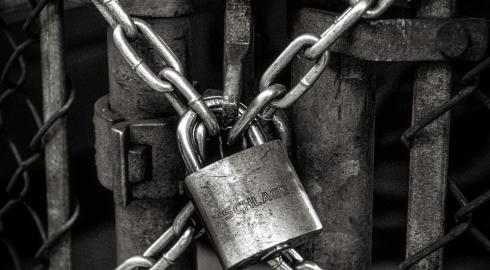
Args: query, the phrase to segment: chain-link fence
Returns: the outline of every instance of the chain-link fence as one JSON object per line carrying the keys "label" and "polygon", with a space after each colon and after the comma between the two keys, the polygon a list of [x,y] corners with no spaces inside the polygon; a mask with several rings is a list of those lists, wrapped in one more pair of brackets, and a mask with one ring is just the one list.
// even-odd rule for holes
{"label": "chain-link fence", "polygon": [[[449,175],[449,182],[447,187],[450,193],[461,207],[456,212],[454,216],[456,223],[448,232],[441,236],[435,241],[407,259],[398,266],[399,269],[408,269],[408,268],[447,244],[453,240],[463,235],[469,235],[475,239],[484,249],[490,252],[490,240],[472,223],[473,217],[473,212],[490,200],[490,190],[483,192],[478,196],[470,201],[468,199]],[[401,139],[406,146],[410,147],[412,138],[419,132],[441,116],[449,112],[464,100],[473,96],[476,98],[490,110],[490,99],[483,93],[479,89],[480,74],[490,67],[490,59],[489,57],[463,75],[460,82],[455,84],[455,88],[459,88],[454,96],[448,101],[439,107],[436,108],[419,121],[414,124],[403,134]]]}
{"label": "chain-link fence", "polygon": [[[6,183],[2,182],[2,205],[0,209],[0,238],[11,265],[17,270],[24,269],[23,264],[16,248],[30,245],[25,243],[13,243],[11,242],[23,238],[12,233],[7,229],[23,220],[20,213],[26,212],[32,220],[31,230],[35,231],[42,244],[33,256],[35,260],[33,269],[44,269],[47,265],[47,255],[52,247],[72,226],[80,213],[78,205],[70,219],[56,231],[48,235],[45,223],[45,214],[38,211],[44,207],[35,207],[29,200],[29,193],[40,191],[31,189],[31,168],[42,161],[44,144],[46,139],[45,135],[53,124],[65,115],[74,101],[75,93],[71,87],[70,95],[64,106],[44,122],[41,114],[31,98],[32,93],[26,93],[23,88],[26,80],[30,79],[27,65],[24,56],[25,51],[39,40],[39,33],[36,22],[41,12],[49,0],[41,0],[40,2],[30,1],[32,9],[22,27],[24,38],[19,44],[9,26],[2,18],[0,22],[0,26],[3,37],[3,42],[8,43],[11,50],[10,56],[3,67],[0,80],[2,85],[2,90],[0,98],[0,140],[7,151],[1,151],[2,159],[13,158],[18,166],[13,172],[2,171],[2,173],[11,173]],[[28,117],[23,116],[19,119],[34,122],[38,132],[31,134],[31,139],[28,148],[18,142],[23,140],[19,135],[26,130],[24,126],[12,125],[12,121],[7,121],[6,117],[11,117],[19,112],[28,112]],[[26,107],[27,111],[20,108],[7,109],[9,101],[16,99],[15,104],[21,104]]]}

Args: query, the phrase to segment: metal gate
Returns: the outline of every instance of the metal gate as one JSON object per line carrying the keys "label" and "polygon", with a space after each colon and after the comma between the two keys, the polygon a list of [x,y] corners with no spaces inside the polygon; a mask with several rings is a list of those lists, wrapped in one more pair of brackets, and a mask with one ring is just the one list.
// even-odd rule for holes
{"label": "metal gate", "polygon": [[[303,255],[326,269],[382,269],[394,267],[393,260],[386,262],[386,256],[397,257],[397,269],[456,269],[448,264],[454,254],[476,254],[461,265],[468,268],[473,258],[482,258],[478,269],[488,269],[488,254],[475,251],[475,246],[490,252],[490,242],[487,237],[489,222],[483,209],[490,196],[485,179],[488,175],[488,129],[483,125],[489,118],[490,100],[484,89],[490,61],[487,57],[489,4],[448,0],[395,1],[377,0],[366,14],[328,47],[330,54],[324,71],[311,82],[310,69],[322,64],[308,60],[308,49],[293,59],[288,75],[285,71],[279,81],[310,89],[285,113],[280,113],[274,123],[281,138],[292,143],[286,147],[324,226],[323,234],[301,247]],[[369,0],[349,1],[252,1],[248,0],[194,1],[119,0],[132,19],[139,18],[139,36],[127,36],[131,31],[116,1],[94,1],[112,27],[122,26],[122,38],[114,37],[108,27],[107,48],[109,92],[94,104],[93,118],[95,138],[97,173],[100,183],[113,193],[117,258],[118,263],[138,254],[158,261],[161,255],[145,250],[168,228],[175,225],[174,218],[186,201],[182,184],[185,174],[175,138],[176,119],[171,95],[152,90],[153,86],[136,75],[162,69],[167,65],[157,60],[162,51],[144,25],[163,38],[182,64],[181,73],[193,77],[192,85],[205,93],[216,92],[205,88],[222,88],[227,99],[223,109],[231,111],[240,98],[247,105],[258,92],[260,75],[289,42],[285,38],[286,33],[293,39],[305,33],[320,34],[341,20],[338,13],[351,11]],[[0,21],[4,50],[0,100],[0,143],[2,195],[0,201],[0,267],[7,269],[77,269],[71,230],[84,209],[77,199],[77,190],[70,188],[70,171],[67,115],[75,104],[75,87],[79,96],[85,96],[66,72],[64,32],[78,31],[63,25],[63,13],[78,12],[92,15],[83,19],[102,23],[91,3],[76,3],[74,11],[64,11],[62,0],[29,1],[29,11],[23,24]],[[411,114],[394,120],[406,130],[383,130],[386,118],[380,108],[404,106],[383,103],[389,95],[396,103],[395,83],[400,82],[400,95],[412,95]],[[195,249],[186,252],[173,266],[178,269],[212,269],[208,244],[201,240]],[[394,175],[378,169],[405,154],[407,175]],[[407,210],[405,228],[394,233],[380,225],[404,219]],[[405,241],[405,255],[390,253],[389,244]],[[402,184],[409,192],[388,182],[386,176],[406,180]],[[120,54],[125,37],[135,57]],[[464,132],[474,126],[481,126],[473,138]],[[451,169],[456,162],[467,164],[461,171]],[[376,241],[405,233],[404,239]],[[33,248],[32,235],[37,235],[39,247]],[[216,46],[215,35],[221,35],[220,45]],[[465,152],[465,147],[475,150],[475,154]],[[388,170],[404,172],[395,166]],[[450,255],[442,254],[447,245]],[[43,184],[33,180],[46,179]]]}

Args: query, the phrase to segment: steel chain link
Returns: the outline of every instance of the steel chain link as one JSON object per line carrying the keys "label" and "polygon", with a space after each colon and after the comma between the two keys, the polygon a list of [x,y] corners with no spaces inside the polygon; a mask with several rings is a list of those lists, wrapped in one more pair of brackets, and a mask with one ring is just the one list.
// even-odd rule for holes
{"label": "steel chain link", "polygon": [[[376,1],[376,4],[373,4],[373,7],[366,11],[364,15],[363,14],[363,18],[368,19],[376,19],[382,15],[395,1],[396,0],[380,0]],[[350,5],[352,6],[356,4],[359,0],[349,0]]]}
{"label": "steel chain link", "polygon": [[[185,105],[175,93],[174,88],[176,88],[183,96],[187,98],[187,103],[202,119],[208,130],[209,134],[216,135],[219,131],[219,125],[215,116],[204,104],[202,97],[187,79],[185,78],[184,69],[180,61],[175,55],[165,42],[152,28],[152,27],[141,19],[133,18],[128,14],[120,4],[118,0],[91,0],[96,7],[109,24],[114,30],[113,35],[114,43],[130,66],[141,79],[150,87],[154,90],[163,93],[169,102],[178,114],[182,115],[187,109]],[[152,71],[143,58],[139,56],[137,52],[133,47],[130,42],[139,38],[141,34],[152,48],[156,50],[160,57],[167,67],[162,70],[158,75]]]}
{"label": "steel chain link", "polygon": [[[116,270],[148,269],[157,269],[162,270],[167,268],[188,248],[192,241],[194,239],[200,236],[200,234],[196,234],[196,229],[194,224],[189,224],[194,208],[193,204],[189,202],[179,213],[174,220],[172,226],[165,231],[144,253],[143,256],[135,256],[128,259],[117,267]],[[166,252],[162,253],[174,239],[175,242]]]}
{"label": "steel chain link", "polygon": [[372,4],[373,4],[374,0],[360,0],[345,10],[336,20],[325,32],[321,34],[320,40],[307,49],[304,54],[309,59],[318,59],[320,55],[324,53],[340,36],[351,28],[368,10]]}
{"label": "steel chain link", "polygon": [[[280,73],[289,65],[295,57],[301,57],[315,62],[308,72],[304,75],[296,85],[289,90],[275,96],[274,98],[264,99],[264,95],[269,95],[260,93],[252,102],[248,109],[237,121],[230,131],[227,139],[228,143],[232,143],[247,129],[249,124],[257,117],[267,120],[271,120],[277,109],[286,109],[296,102],[303,94],[307,92],[320,76],[323,72],[328,64],[330,57],[329,48],[338,38],[352,27],[356,22],[362,18],[377,18],[389,8],[394,1],[392,0],[349,0],[351,4],[320,37],[310,33],[303,34],[294,39],[279,55],[267,69],[263,74],[260,80],[259,88],[261,92],[270,91],[269,87]],[[375,2],[377,3],[374,8],[370,9]]]}

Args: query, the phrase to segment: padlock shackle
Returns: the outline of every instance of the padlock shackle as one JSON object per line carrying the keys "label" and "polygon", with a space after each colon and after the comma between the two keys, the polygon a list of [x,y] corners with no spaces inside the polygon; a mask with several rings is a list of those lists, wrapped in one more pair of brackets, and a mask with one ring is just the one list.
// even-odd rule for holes
{"label": "padlock shackle", "polygon": [[192,173],[201,169],[203,161],[202,162],[201,156],[197,153],[194,145],[192,139],[191,131],[193,126],[196,121],[196,114],[192,110],[188,110],[180,119],[178,124],[177,131],[177,137],[178,147],[181,154],[183,160],[189,172]]}
{"label": "padlock shackle", "polygon": [[[177,141],[180,153],[188,170],[191,174],[201,169],[203,162],[202,158],[195,146],[195,131],[199,122],[197,115],[193,110],[188,110],[180,119],[177,128]],[[255,147],[266,142],[266,138],[261,128],[256,123],[251,123],[248,133],[250,140]],[[203,99],[207,107],[214,112],[222,112],[223,96],[211,96]],[[240,104],[238,113],[240,117],[245,112],[246,108],[243,104]]]}

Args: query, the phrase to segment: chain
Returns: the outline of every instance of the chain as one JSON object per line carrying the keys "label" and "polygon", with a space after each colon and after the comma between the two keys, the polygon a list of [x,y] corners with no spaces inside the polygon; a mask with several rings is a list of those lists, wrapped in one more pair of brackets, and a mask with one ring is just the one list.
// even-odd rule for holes
{"label": "chain", "polygon": [[[298,83],[295,87],[294,87],[281,98],[270,103],[270,109],[261,116],[265,119],[269,119],[275,111],[275,109],[284,109],[290,106],[310,88],[319,77],[327,66],[330,56],[330,52],[326,50],[302,79]],[[307,46],[312,46],[320,41],[320,38],[312,34],[303,34],[292,41],[286,48],[269,67],[264,73],[261,78],[259,86],[260,91],[266,90],[276,78],[293,59]]]}
{"label": "chain", "polygon": [[240,117],[238,119],[234,125],[230,130],[228,135],[227,142],[229,145],[233,144],[242,132],[247,129],[256,117],[259,112],[263,111],[268,104],[274,99],[286,92],[286,87],[281,84],[274,84],[258,94],[254,100],[250,104],[244,114]]}
{"label": "chain", "polygon": [[[177,137],[180,142],[179,147],[181,151],[186,167],[191,173],[200,170],[203,166],[203,157],[206,156],[205,146],[206,142],[206,135],[195,131],[203,128],[197,128],[203,123],[198,121],[196,113],[189,112],[182,116],[179,124]],[[266,262],[274,269],[295,269],[314,270],[321,269],[316,263],[305,261],[298,252],[287,244],[283,244],[275,247],[262,256],[261,260]],[[258,145],[266,143],[265,135],[258,125],[254,123],[249,127],[249,138],[253,145]],[[217,96],[213,97],[208,97],[206,101],[211,111],[216,112],[223,112],[223,107],[224,97]],[[274,97],[276,91],[280,93],[286,89],[279,85],[277,89],[271,89],[271,95],[268,97]],[[238,113],[240,115],[246,112],[244,104],[240,104]],[[199,155],[194,153],[195,143],[197,144]],[[193,211],[194,206],[188,203],[189,211]],[[220,139],[220,150],[222,153],[221,143]],[[288,259],[288,263],[283,259]],[[221,156],[223,159],[223,152]],[[190,130],[191,132],[186,132]],[[289,264],[291,263],[293,267]]]}
{"label": "chain", "polygon": [[296,250],[291,248],[287,248],[281,252],[281,255],[274,258],[268,260],[267,263],[272,269],[283,270],[322,270],[322,268],[315,263],[304,259]]}
{"label": "chain", "polygon": [[[95,6],[113,29],[113,35],[114,43],[124,58],[134,71],[151,89],[163,93],[178,115],[182,115],[190,108],[201,118],[208,134],[215,135],[219,132],[219,124],[215,116],[204,103],[202,97],[186,78],[184,68],[181,62],[161,37],[153,31],[152,27],[143,20],[131,17],[120,4],[118,0],[91,0]],[[118,270],[145,269],[157,269],[162,270],[168,268],[189,246],[196,235],[195,225],[189,224],[190,218],[194,211],[193,203],[188,203],[179,213],[173,221],[173,225],[168,229],[146,250],[142,256],[135,256],[128,259],[116,268]],[[147,41],[148,45],[156,51],[166,66],[156,75],[138,54],[130,42],[142,37]],[[176,88],[187,100],[188,108],[175,93]],[[174,240],[174,244],[164,251]]]}
{"label": "chain", "polygon": [[[368,9],[373,1],[349,0],[353,6],[348,9],[338,18],[334,24],[325,31],[319,39],[312,34],[305,34],[292,41],[273,63],[269,67],[263,75],[260,82],[261,93],[253,100],[247,110],[231,129],[227,141],[232,144],[237,138],[258,115],[268,121],[277,109],[285,109],[292,105],[299,97],[307,91],[320,75],[328,62],[328,49],[342,33],[346,31],[361,17],[371,19],[379,17],[395,1],[389,0],[380,0],[374,8]],[[449,190],[462,207],[455,214],[456,225],[447,233],[443,235],[417,253],[409,257],[399,265],[397,269],[408,269],[419,261],[442,247],[467,232],[487,250],[490,251],[490,240],[478,229],[472,224],[472,213],[477,209],[490,200],[490,189],[485,192],[472,201],[468,200],[454,182],[449,180]],[[469,71],[463,76],[460,83],[462,89],[448,101],[437,108],[412,126],[403,134],[401,140],[409,147],[411,138],[428,125],[461,102],[473,94],[486,106],[490,109],[490,99],[478,89],[479,74],[490,67],[490,58],[487,58]],[[309,59],[314,60],[323,55],[295,87],[277,100],[266,98],[271,95],[280,96],[276,91],[272,91],[269,87],[275,78],[291,61],[296,56],[303,56]],[[273,269],[318,269],[313,266],[307,268],[291,268],[280,256],[268,262]],[[301,55],[302,47],[311,46]],[[326,62],[324,67],[322,62]]]}
{"label": "chain", "polygon": [[369,7],[373,4],[374,0],[360,0],[354,4],[344,11],[328,29],[321,35],[320,40],[307,49],[304,54],[305,54],[306,58],[313,60],[318,59],[320,55],[324,53],[340,36],[348,30],[368,11]]}
{"label": "chain", "polygon": [[[114,43],[130,66],[141,79],[151,88],[156,91],[163,93],[176,112],[181,115],[188,109],[175,93],[174,87],[187,99],[187,105],[199,115],[206,126],[210,135],[216,135],[219,131],[219,124],[215,116],[204,104],[202,97],[187,79],[185,78],[184,69],[180,61],[175,55],[162,38],[153,30],[151,26],[141,19],[133,18],[127,13],[121,5],[118,0],[91,0],[96,7],[112,28],[114,29],[113,34]],[[141,58],[133,47],[130,42],[140,38],[140,35],[144,37],[150,47],[156,50],[162,60],[168,67],[164,68],[158,75],[151,70],[143,58]]]}
{"label": "chain", "polygon": [[[55,244],[72,228],[80,213],[80,209],[78,201],[73,212],[68,220],[54,232],[47,235],[47,231],[39,214],[31,205],[26,198],[31,186],[30,169],[42,158],[45,141],[50,139],[45,137],[51,126],[66,115],[68,110],[73,104],[75,96],[75,91],[67,78],[70,94],[64,105],[49,118],[43,122],[41,115],[29,96],[24,91],[23,86],[28,76],[28,70],[24,55],[27,49],[38,41],[39,37],[37,30],[31,29],[48,2],[48,0],[30,1],[32,8],[21,29],[26,32],[27,38],[22,42],[18,44],[6,23],[0,17],[0,31],[7,40],[12,52],[1,73],[0,80],[3,90],[0,96],[0,139],[6,144],[18,166],[7,182],[5,202],[0,208],[0,241],[6,248],[14,269],[19,270],[23,268],[15,247],[4,233],[3,223],[6,221],[6,217],[15,209],[23,208],[31,218],[43,243],[34,256],[36,260],[35,269],[43,269],[47,267],[46,255]],[[4,119],[5,108],[8,100],[16,97],[20,98],[29,111],[29,115],[38,129],[30,142],[29,147],[32,152],[28,157],[23,157],[15,137],[9,129]],[[16,67],[19,71],[17,77],[13,79]]]}
{"label": "chain", "polygon": [[[395,1],[396,0],[378,0],[376,4],[374,5],[373,3],[373,7],[366,11],[364,15],[363,14],[363,18],[368,19],[375,19],[381,16]],[[349,0],[350,5],[355,5],[358,1],[359,0]]]}
{"label": "chain", "polygon": [[[354,3],[342,14],[335,21],[320,37],[309,33],[301,35],[293,40],[280,54],[270,66],[266,70],[260,79],[259,88],[260,92],[250,104],[246,111],[241,115],[229,131],[227,139],[227,144],[233,144],[237,139],[251,124],[258,117],[267,120],[272,120],[277,109],[285,109],[289,107],[305,93],[316,81],[323,72],[327,65],[330,59],[330,53],[328,49],[341,35],[347,31],[360,19],[364,16],[371,18],[379,16],[394,2],[390,0],[381,0],[374,9],[369,9],[375,0],[359,0]],[[285,86],[280,84],[272,84],[278,75],[291,63],[295,56],[302,57],[314,61],[313,65],[310,69],[291,90],[287,91]],[[287,249],[281,255],[266,261],[272,269],[293,270],[305,269],[316,270],[323,269],[315,263],[304,260],[296,250],[292,249]],[[284,260],[285,256],[292,264],[292,266]]]}
{"label": "chain", "polygon": [[[192,203],[189,202],[179,213],[174,220],[172,226],[163,233],[143,254],[143,256],[134,256],[128,259],[118,266],[116,270],[148,269],[153,270],[162,270],[166,269],[175,262],[178,257],[187,249],[192,242],[192,240],[202,235],[202,231],[196,234],[196,228],[192,223],[189,225],[191,217],[194,211],[194,207]],[[174,244],[165,252],[163,252],[164,250],[173,240],[175,240]],[[160,259],[155,260],[156,256]]]}
{"label": "chain", "polygon": [[[288,45],[265,71],[260,79],[259,88],[261,92],[251,103],[246,112],[241,116],[230,130],[227,140],[231,145],[248,127],[253,120],[257,117],[270,121],[278,109],[286,109],[296,102],[301,96],[309,90],[323,72],[328,64],[330,57],[329,47],[343,34],[351,28],[356,22],[362,18],[377,18],[391,6],[394,0],[381,0],[377,1],[375,7],[370,9],[376,0],[349,0],[351,4],[320,37],[314,34],[308,33],[300,35],[288,44]],[[301,78],[297,84],[288,91],[284,91],[280,93],[276,92],[274,97],[268,98],[271,94],[272,89],[283,88],[272,84],[277,77],[292,61],[297,56],[314,61],[313,65],[307,73]]]}
{"label": "chain", "polygon": [[[214,114],[205,104],[202,97],[185,77],[184,70],[180,61],[159,35],[154,32],[150,25],[140,19],[132,18],[122,7],[117,0],[91,0],[109,24],[114,30],[113,35],[114,43],[130,66],[141,79],[154,90],[165,94],[166,98],[181,117],[188,109],[174,92],[176,88],[187,100],[188,107],[199,115],[207,130],[200,133],[207,133],[211,136],[218,134],[220,130],[219,124]],[[328,64],[330,53],[328,49],[335,40],[346,31],[366,13],[374,0],[360,0],[347,9],[320,37],[310,34],[305,34],[295,39],[270,66],[260,80],[260,87],[261,93],[231,129],[227,140],[231,144],[250,124],[261,112],[268,111],[263,115],[270,120],[276,109],[283,109],[288,107],[307,91],[318,78]],[[173,225],[141,256],[131,257],[118,267],[117,270],[126,270],[138,268],[153,269],[166,269],[177,257],[181,255],[194,239],[195,229],[193,225],[189,225],[184,229],[194,211],[193,203],[188,203],[175,219]],[[305,58],[316,61],[314,65],[293,89],[287,92],[285,86],[278,84],[271,85],[276,77],[302,50]],[[166,66],[156,75],[132,47],[130,42],[139,38],[143,36],[151,47],[156,50]],[[290,249],[282,255],[270,260],[269,264],[275,269],[322,269],[314,263],[305,261],[294,249]],[[178,239],[155,263],[154,258],[160,254],[174,239]],[[283,260],[282,256],[288,258],[296,267],[292,268]],[[383,1],[379,5],[384,7],[387,3],[392,1]]]}

